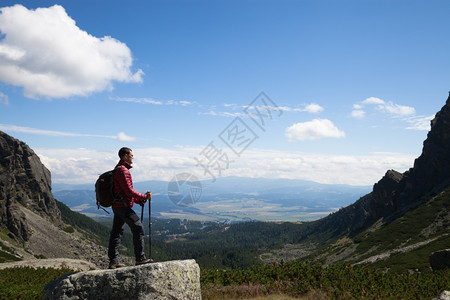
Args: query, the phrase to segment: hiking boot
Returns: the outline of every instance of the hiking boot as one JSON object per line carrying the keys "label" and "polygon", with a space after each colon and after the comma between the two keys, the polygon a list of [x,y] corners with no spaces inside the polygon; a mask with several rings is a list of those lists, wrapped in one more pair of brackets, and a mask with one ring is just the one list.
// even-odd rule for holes
{"label": "hiking boot", "polygon": [[144,264],[153,263],[153,260],[151,259],[144,259],[142,260],[136,261],[136,266]]}
{"label": "hiking boot", "polygon": [[109,265],[109,269],[114,269],[121,268],[127,266],[124,264],[116,263],[112,263]]}

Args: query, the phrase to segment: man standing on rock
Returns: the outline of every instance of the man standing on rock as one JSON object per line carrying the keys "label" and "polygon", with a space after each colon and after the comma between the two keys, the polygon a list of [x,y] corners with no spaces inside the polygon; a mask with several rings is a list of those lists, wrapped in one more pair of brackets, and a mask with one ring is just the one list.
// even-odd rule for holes
{"label": "man standing on rock", "polygon": [[152,259],[146,259],[144,251],[144,228],[138,216],[132,209],[134,202],[143,206],[147,200],[151,200],[152,195],[150,191],[142,194],[134,190],[132,179],[129,169],[132,169],[133,155],[131,148],[124,147],[120,149],[118,154],[120,159],[114,170],[113,191],[114,195],[119,199],[112,204],[112,209],[114,213],[114,217],[112,229],[109,242],[108,256],[110,261],[109,266],[110,269],[120,268],[126,265],[119,263],[118,257],[119,251],[118,251],[123,233],[125,223],[129,226],[133,235],[133,240],[136,265],[139,265],[153,262]]}

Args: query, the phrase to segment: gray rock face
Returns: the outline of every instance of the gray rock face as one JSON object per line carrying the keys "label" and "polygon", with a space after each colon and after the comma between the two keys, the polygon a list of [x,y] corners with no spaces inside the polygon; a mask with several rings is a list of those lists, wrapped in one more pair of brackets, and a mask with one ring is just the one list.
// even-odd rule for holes
{"label": "gray rock face", "polygon": [[402,174],[392,170],[388,171],[384,177],[374,186],[369,212],[369,221],[373,222],[382,217],[386,218],[393,214],[397,214],[421,204],[439,193],[450,184],[450,94],[446,103],[431,122],[431,128],[423,145],[422,154],[414,161],[414,167]]}
{"label": "gray rock face", "polygon": [[30,259],[38,257],[45,258],[67,258],[87,260],[102,268],[107,264],[107,249],[89,240],[80,232],[69,233],[64,231],[64,224],[56,201],[51,192],[51,173],[41,162],[39,158],[32,149],[23,142],[12,137],[0,131],[0,229],[7,233],[8,238],[0,238],[4,244],[8,246],[10,254],[20,259]]}
{"label": "gray rock face", "polygon": [[431,253],[429,258],[430,264],[432,268],[434,271],[439,270],[441,270],[446,268],[450,268],[450,249],[444,249],[446,250],[442,250]]}
{"label": "gray rock face", "polygon": [[201,299],[200,274],[200,270],[198,264],[193,260],[185,260],[181,261],[172,261],[149,264],[133,267],[128,267],[112,270],[99,270],[83,272],[63,276],[45,286],[42,297],[43,300],[52,299],[121,299],[194,299]]}
{"label": "gray rock face", "polygon": [[52,222],[55,226],[62,227],[61,215],[51,192],[51,179],[49,170],[41,163],[39,157],[24,143],[0,131],[0,224],[3,224],[11,233],[10,237],[22,244],[29,239],[31,232],[24,214],[20,210],[18,206],[21,205],[32,210],[44,218]]}
{"label": "gray rock face", "polygon": [[448,291],[444,290],[438,297],[431,299],[434,300],[450,300],[450,291]]}
{"label": "gray rock face", "polygon": [[450,94],[446,103],[431,122],[431,128],[423,145],[422,154],[416,159],[412,168],[402,174],[394,170],[389,170],[381,180],[375,184],[372,192],[361,198],[357,202],[342,209],[334,214],[317,221],[317,231],[329,231],[333,237],[367,228],[381,219],[385,222],[394,219],[417,206],[427,201],[450,185]]}

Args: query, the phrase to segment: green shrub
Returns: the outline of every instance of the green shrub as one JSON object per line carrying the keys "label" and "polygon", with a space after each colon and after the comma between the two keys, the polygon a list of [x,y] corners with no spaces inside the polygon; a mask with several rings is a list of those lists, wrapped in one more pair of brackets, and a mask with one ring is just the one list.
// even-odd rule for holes
{"label": "green shrub", "polygon": [[70,233],[74,233],[75,231],[73,227],[71,226],[66,226],[64,229],[65,232]]}
{"label": "green shrub", "polygon": [[39,268],[35,269],[30,267],[16,267],[14,268],[8,268],[0,270],[0,299],[8,300],[9,299],[41,299],[42,292],[46,284],[65,274],[75,272],[70,269]]}
{"label": "green shrub", "polygon": [[[202,269],[201,274],[202,290],[208,295],[212,295],[211,291],[225,291],[220,287],[235,286],[240,286],[242,290],[249,290],[243,287],[259,287],[259,291],[267,291],[267,293],[276,293],[285,294],[297,297],[319,290],[333,299],[430,299],[438,295],[441,291],[450,287],[450,270],[431,273],[400,273],[384,272],[368,269],[361,266],[352,266],[348,264],[335,264],[325,267],[318,265],[311,265],[298,262],[285,263],[253,267],[245,270],[219,269]],[[220,295],[225,298],[230,295]]]}

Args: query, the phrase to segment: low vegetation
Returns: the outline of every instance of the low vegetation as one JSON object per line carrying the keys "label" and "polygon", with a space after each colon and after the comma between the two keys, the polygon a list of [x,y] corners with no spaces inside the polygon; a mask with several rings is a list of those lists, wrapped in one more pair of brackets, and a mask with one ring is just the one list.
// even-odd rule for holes
{"label": "low vegetation", "polygon": [[414,273],[406,272],[402,273],[382,272],[348,264],[334,264],[326,267],[295,262],[288,262],[279,264],[257,266],[244,270],[220,269],[202,269],[201,274],[202,294],[204,299],[243,299],[272,294],[282,294],[297,297],[313,294],[320,294],[321,299],[431,299],[444,290],[450,288],[450,269],[431,273]]}
{"label": "low vegetation", "polygon": [[8,268],[0,270],[0,299],[41,299],[43,289],[46,284],[65,274],[75,272],[70,269],[37,268],[25,267],[16,267],[14,268]]}
{"label": "low vegetation", "polygon": [[364,265],[371,269],[395,272],[411,271],[430,272],[429,256],[432,252],[448,248],[450,241],[449,229],[450,225],[450,212],[448,204],[450,200],[450,188],[432,198],[425,203],[391,221],[380,222],[352,237],[347,236],[325,246],[313,253],[309,258],[324,263],[334,257],[353,263],[368,261]]}
{"label": "low vegetation", "polygon": [[[276,300],[283,294],[285,299],[294,298],[319,299],[431,299],[446,289],[450,289],[450,269],[430,273],[416,273],[406,272],[402,273],[384,272],[368,269],[361,266],[353,266],[349,264],[334,264],[327,267],[296,262],[287,262],[260,266],[256,266],[246,269],[201,269],[202,299],[247,299],[272,295],[277,295]],[[74,272],[73,270],[67,269],[37,268],[21,267],[0,270],[0,299],[40,299],[45,285],[49,282],[65,274]]]}
{"label": "low vegetation", "polygon": [[6,245],[1,241],[3,240],[13,244],[15,243],[8,235],[8,231],[4,229],[0,229],[0,263],[4,262],[17,261],[21,259],[16,256],[15,255],[15,250],[10,247]]}
{"label": "low vegetation", "polygon": [[[246,299],[271,295],[283,295],[284,299],[294,298],[317,299],[432,299],[445,289],[450,290],[450,270],[432,272],[429,266],[428,257],[431,252],[447,248],[450,241],[448,233],[450,214],[448,207],[450,193],[450,188],[417,208],[390,222],[374,226],[354,236],[342,236],[327,244],[319,238],[311,239],[311,223],[296,224],[288,223],[251,222],[235,224],[224,224],[174,220],[152,220],[152,254],[156,261],[194,258],[201,267],[202,299]],[[0,299],[39,299],[45,284],[62,275],[74,271],[66,269],[49,269],[13,268],[0,271]],[[68,232],[76,230],[84,233],[86,237],[106,246],[111,224],[100,224],[85,216],[72,212],[63,203],[58,203]],[[300,245],[306,242],[305,235],[309,242],[314,242],[318,245],[309,258],[304,256],[303,261],[277,262],[265,264],[259,259],[260,255],[268,252],[275,253],[285,245]],[[336,256],[353,249],[346,263],[318,264],[314,258]],[[123,255],[132,255],[132,239],[130,234],[126,233],[123,240]],[[12,250],[0,243],[0,261],[14,260],[6,255]],[[362,260],[388,253],[388,257],[366,264],[354,265]],[[403,251],[398,250],[420,243],[417,247]],[[6,239],[8,233],[0,232]]]}
{"label": "low vegetation", "polygon": [[14,253],[14,250],[11,248],[7,246],[0,241],[0,263],[5,262],[18,261],[21,259],[12,254],[10,253]]}
{"label": "low vegetation", "polygon": [[357,253],[367,253],[371,249],[376,248],[375,255],[384,251],[404,247],[405,244],[413,244],[439,237],[447,233],[450,226],[450,211],[448,211],[448,205],[450,202],[450,188],[440,194],[434,197],[422,205],[414,209],[373,231],[369,230],[355,237],[354,241],[358,244]]}

